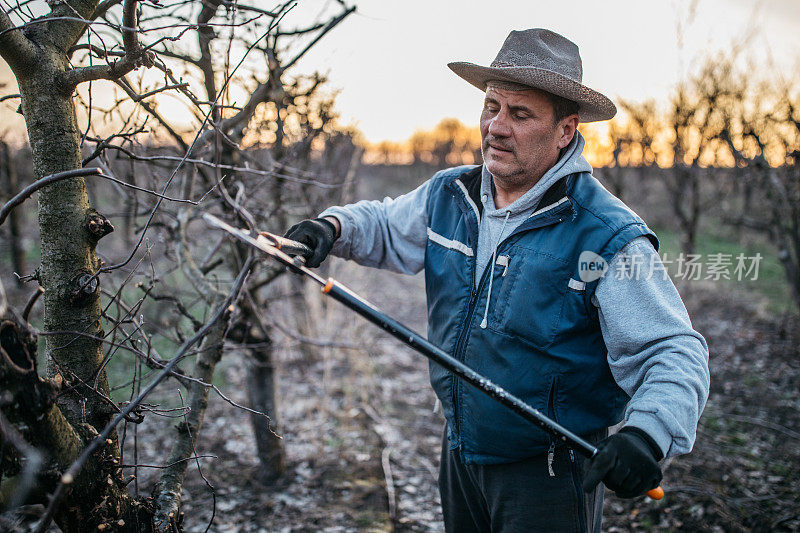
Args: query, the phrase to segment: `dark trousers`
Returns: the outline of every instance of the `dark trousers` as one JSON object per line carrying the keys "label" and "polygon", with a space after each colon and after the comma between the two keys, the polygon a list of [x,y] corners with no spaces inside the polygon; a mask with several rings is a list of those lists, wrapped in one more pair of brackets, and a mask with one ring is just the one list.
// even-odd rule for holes
{"label": "dark trousers", "polygon": [[[514,463],[495,465],[464,465],[457,450],[450,450],[445,431],[443,442],[439,481],[445,528],[448,533],[496,533],[563,532],[600,533],[604,487],[601,483],[592,493],[584,493],[581,484],[586,468],[586,459],[564,445],[555,447],[551,470],[548,464],[548,452]],[[604,436],[604,432],[586,439],[596,443]]]}

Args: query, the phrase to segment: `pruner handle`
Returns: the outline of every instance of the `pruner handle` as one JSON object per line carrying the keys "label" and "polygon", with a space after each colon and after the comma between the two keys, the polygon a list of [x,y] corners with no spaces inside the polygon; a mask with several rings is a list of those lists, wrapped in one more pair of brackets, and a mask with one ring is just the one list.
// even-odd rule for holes
{"label": "pruner handle", "polygon": [[259,233],[259,238],[265,239],[270,245],[291,256],[309,256],[313,254],[313,250],[305,244],[267,232],[263,231]]}
{"label": "pruner handle", "polygon": [[650,498],[654,500],[660,500],[664,497],[665,493],[662,487],[660,486],[659,486],[655,488],[648,491],[647,491],[646,495]]}

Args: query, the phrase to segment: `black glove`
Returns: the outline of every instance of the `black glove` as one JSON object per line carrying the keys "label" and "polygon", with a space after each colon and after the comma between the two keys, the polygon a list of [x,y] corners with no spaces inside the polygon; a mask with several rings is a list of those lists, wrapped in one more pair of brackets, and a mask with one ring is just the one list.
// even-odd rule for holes
{"label": "black glove", "polygon": [[322,218],[304,220],[292,226],[286,233],[284,237],[307,245],[312,249],[312,253],[305,256],[307,266],[315,268],[319,266],[329,253],[337,237],[335,226],[329,221]]}
{"label": "black glove", "polygon": [[658,486],[662,478],[662,473],[657,462],[664,456],[655,441],[641,429],[633,427],[624,427],[617,433],[600,442],[598,446],[599,452],[591,461],[583,481],[584,492],[592,492],[600,480],[620,498],[631,498],[642,495],[647,491]]}

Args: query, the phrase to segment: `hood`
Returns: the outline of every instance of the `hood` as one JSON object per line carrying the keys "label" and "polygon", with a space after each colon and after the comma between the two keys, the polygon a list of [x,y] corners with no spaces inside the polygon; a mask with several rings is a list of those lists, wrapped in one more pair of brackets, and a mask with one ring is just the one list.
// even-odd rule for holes
{"label": "hood", "polygon": [[482,171],[481,196],[483,206],[483,216],[505,218],[509,211],[512,218],[536,207],[542,197],[549,187],[562,177],[575,173],[592,172],[592,167],[581,154],[586,143],[580,132],[576,131],[575,135],[569,145],[563,149],[560,157],[556,164],[548,170],[536,184],[513,203],[501,209],[496,209],[493,198],[492,177],[484,164]]}

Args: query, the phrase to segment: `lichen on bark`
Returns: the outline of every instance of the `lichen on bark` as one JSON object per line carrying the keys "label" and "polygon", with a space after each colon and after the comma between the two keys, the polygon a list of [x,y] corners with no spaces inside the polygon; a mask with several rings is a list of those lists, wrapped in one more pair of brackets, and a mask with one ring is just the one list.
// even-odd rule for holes
{"label": "lichen on bark", "polygon": [[[41,240],[41,267],[40,282],[44,290],[44,330],[64,333],[46,336],[47,375],[59,374],[75,388],[58,401],[68,420],[73,424],[85,422],[100,430],[109,420],[112,412],[107,402],[90,387],[103,358],[102,347],[99,342],[86,336],[76,336],[73,331],[94,336],[101,330],[99,292],[77,301],[71,297],[76,277],[81,273],[96,273],[98,260],[85,226],[90,207],[83,177],[53,183],[40,191],[38,212]],[[34,171],[38,177],[81,167],[80,138],[72,94],[64,91],[57,82],[58,74],[66,69],[66,55],[58,50],[40,46],[37,50],[40,57],[36,65],[18,80],[22,97],[22,106],[31,145]],[[105,395],[108,389],[105,376],[100,375],[97,389]]]}

